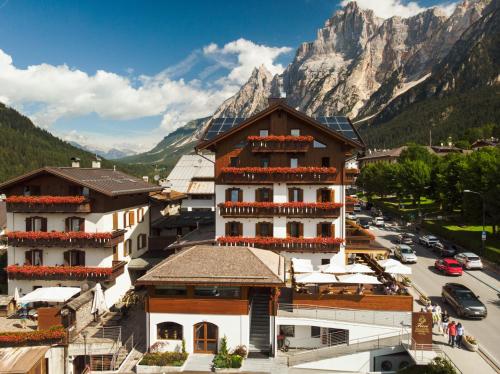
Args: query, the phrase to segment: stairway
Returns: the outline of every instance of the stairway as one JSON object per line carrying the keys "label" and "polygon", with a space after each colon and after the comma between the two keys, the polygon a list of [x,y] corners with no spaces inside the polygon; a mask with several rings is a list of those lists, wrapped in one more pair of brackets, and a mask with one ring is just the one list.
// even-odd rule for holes
{"label": "stairway", "polygon": [[249,352],[258,352],[266,354],[269,354],[270,348],[270,327],[269,304],[269,295],[265,293],[255,293],[252,298],[251,316],[250,325],[250,337]]}

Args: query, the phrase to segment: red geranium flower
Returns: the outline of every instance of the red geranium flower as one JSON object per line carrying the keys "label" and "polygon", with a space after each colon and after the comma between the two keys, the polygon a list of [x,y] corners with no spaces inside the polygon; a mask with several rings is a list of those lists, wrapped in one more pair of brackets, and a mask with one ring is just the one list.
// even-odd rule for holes
{"label": "red geranium flower", "polygon": [[6,198],[6,203],[21,203],[33,205],[36,204],[50,205],[57,204],[81,204],[85,201],[86,197],[84,196],[11,196]]}
{"label": "red geranium flower", "polygon": [[225,167],[221,169],[222,173],[237,174],[253,173],[256,174],[316,174],[334,174],[338,171],[333,167],[299,167],[295,168],[287,167],[266,167],[268,168],[260,167]]}
{"label": "red geranium flower", "polygon": [[112,274],[112,268],[100,267],[70,266],[37,266],[27,265],[23,266],[15,265],[9,265],[5,268],[9,275],[20,275],[24,277],[37,278],[41,276],[62,275],[78,277],[82,277],[84,278],[89,276],[98,277],[104,277]]}
{"label": "red geranium flower", "polygon": [[247,137],[248,141],[264,141],[262,142],[271,141],[277,141],[282,142],[286,141],[305,142],[311,142],[315,139],[311,136],[296,136],[286,135],[288,136],[282,135],[279,136],[275,135],[272,135],[268,136],[249,136]]}
{"label": "red geranium flower", "polygon": [[37,231],[14,231],[6,233],[7,239],[28,240],[57,240],[68,241],[74,239],[95,239],[93,240],[111,239],[113,236],[113,234],[109,232],[94,233],[84,232],[63,232],[53,231],[49,232]]}

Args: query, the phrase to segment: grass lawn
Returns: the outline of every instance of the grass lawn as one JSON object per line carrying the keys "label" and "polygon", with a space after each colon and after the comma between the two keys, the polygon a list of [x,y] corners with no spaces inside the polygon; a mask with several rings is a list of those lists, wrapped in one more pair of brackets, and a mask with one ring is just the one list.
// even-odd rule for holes
{"label": "grass lawn", "polygon": [[[382,199],[375,195],[372,199],[373,204],[384,211],[397,215],[408,221],[415,220],[418,216],[418,204],[414,206],[411,198],[403,198],[399,203],[397,198],[392,196]],[[420,208],[423,215],[431,213],[439,213],[441,207],[434,200],[424,197],[422,197],[420,201]],[[400,202],[401,206],[398,206]]]}

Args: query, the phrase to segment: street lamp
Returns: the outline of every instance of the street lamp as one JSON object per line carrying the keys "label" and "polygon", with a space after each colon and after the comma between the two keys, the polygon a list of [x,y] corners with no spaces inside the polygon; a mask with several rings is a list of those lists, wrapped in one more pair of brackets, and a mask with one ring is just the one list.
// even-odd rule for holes
{"label": "street lamp", "polygon": [[479,192],[466,189],[466,190],[462,191],[465,193],[469,193],[478,195],[481,199],[482,203],[482,226],[483,226],[481,238],[481,255],[484,255],[485,247],[486,236],[485,225],[485,201],[484,196],[480,193]]}
{"label": "street lamp", "polygon": [[87,363],[87,341],[88,331],[84,331],[83,330],[82,335],[84,339],[84,361],[85,371],[88,368]]}

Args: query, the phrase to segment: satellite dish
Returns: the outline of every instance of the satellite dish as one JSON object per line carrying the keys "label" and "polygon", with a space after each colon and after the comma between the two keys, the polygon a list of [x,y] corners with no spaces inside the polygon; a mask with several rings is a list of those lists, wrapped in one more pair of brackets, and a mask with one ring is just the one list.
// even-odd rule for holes
{"label": "satellite dish", "polygon": [[161,178],[160,177],[157,173],[157,175],[154,175],[154,180],[157,181]]}

